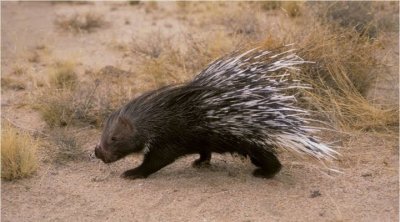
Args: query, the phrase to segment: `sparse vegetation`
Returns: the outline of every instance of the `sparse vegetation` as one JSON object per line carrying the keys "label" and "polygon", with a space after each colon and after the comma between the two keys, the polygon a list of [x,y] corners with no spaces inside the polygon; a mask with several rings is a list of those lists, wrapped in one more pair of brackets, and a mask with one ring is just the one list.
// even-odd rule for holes
{"label": "sparse vegetation", "polygon": [[141,60],[141,64],[138,70],[139,75],[146,77],[147,81],[153,82],[153,86],[157,87],[165,85],[169,83],[182,81],[183,76],[178,67],[179,67],[181,52],[177,47],[172,44],[171,39],[167,37],[160,32],[149,32],[146,41],[141,41],[136,38],[135,37],[131,44],[132,53],[139,55]]}
{"label": "sparse vegetation", "polygon": [[75,65],[72,61],[68,61],[66,62],[60,62],[56,64],[49,74],[49,82],[51,86],[59,89],[66,88],[74,88],[79,80],[75,71]]}
{"label": "sparse vegetation", "polygon": [[6,180],[12,180],[27,177],[33,174],[36,170],[38,165],[37,160],[36,154],[36,150],[38,147],[38,142],[32,138],[29,134],[19,130],[14,127],[8,123],[4,123],[2,127],[1,134],[1,177]]}
{"label": "sparse vegetation", "polygon": [[295,35],[301,38],[294,41],[299,43],[300,50],[299,54],[306,60],[315,62],[316,63],[303,70],[301,78],[312,85],[314,89],[310,95],[312,106],[321,113],[321,110],[331,122],[342,128],[348,128],[365,129],[386,127],[398,123],[397,109],[377,107],[365,98],[375,79],[382,69],[381,64],[376,59],[373,52],[377,49],[378,45],[372,42],[350,29],[339,30],[317,24],[311,30],[305,30]]}
{"label": "sparse vegetation", "polygon": [[47,88],[39,95],[36,106],[34,105],[40,112],[43,118],[50,127],[62,127],[73,124],[85,123],[92,125],[99,126],[104,119],[110,112],[111,108],[109,102],[108,96],[104,94],[98,94],[96,91],[99,83],[82,83],[79,87],[73,90],[69,89],[63,89]]}
{"label": "sparse vegetation", "polygon": [[237,11],[232,11],[228,13],[218,13],[219,18],[216,18],[222,25],[226,27],[227,32],[231,34],[234,38],[240,37],[237,35],[243,35],[248,38],[252,40],[260,39],[260,35],[262,34],[261,30],[259,14],[260,13],[254,12],[254,8],[245,8],[241,9],[237,9]]}
{"label": "sparse vegetation", "polygon": [[46,92],[42,92],[39,97],[37,102],[32,105],[41,113],[43,119],[48,125],[52,127],[59,126],[65,126],[69,124],[72,120],[73,112],[74,112],[72,103],[73,99],[72,92],[68,90],[64,89],[56,89],[46,88]]}
{"label": "sparse vegetation", "polygon": [[92,12],[85,12],[87,13],[77,14],[77,13],[71,16],[61,16],[56,20],[56,24],[62,29],[66,31],[70,31],[75,33],[88,32],[92,32],[100,28],[105,27],[107,23],[102,15]]}
{"label": "sparse vegetation", "polygon": [[171,51],[177,51],[174,47],[172,43],[171,38],[169,38],[164,35],[159,31],[155,31],[147,33],[146,38],[142,38],[134,37],[132,38],[133,40],[131,44],[131,49],[134,54],[137,54],[142,57],[157,58],[168,53],[171,53]]}
{"label": "sparse vegetation", "polygon": [[41,114],[44,121],[51,127],[64,127],[70,125],[76,125],[89,124],[95,126],[100,126],[106,116],[110,114],[113,109],[125,102],[130,96],[130,87],[125,87],[130,85],[130,82],[125,80],[130,78],[131,73],[129,72],[108,66],[96,72],[86,71],[87,77],[85,80],[78,80],[76,71],[69,65],[57,65],[60,69],[55,69],[50,74],[50,84],[46,87],[41,89],[36,95],[36,99],[32,104]]}
{"label": "sparse vegetation", "polygon": [[64,164],[70,162],[70,161],[74,161],[82,159],[84,153],[81,147],[77,141],[73,134],[66,129],[60,129],[52,132],[50,138],[52,142],[56,147],[54,159],[54,163],[60,164]]}
{"label": "sparse vegetation", "polygon": [[319,4],[315,4],[317,13],[320,17],[322,22],[326,22],[335,23],[340,26],[347,28],[354,29],[362,35],[367,36],[370,38],[376,38],[378,33],[377,34],[376,20],[373,13],[371,13],[372,9],[372,5],[371,2],[355,2],[320,2]]}
{"label": "sparse vegetation", "polygon": [[26,73],[27,71],[26,67],[21,65],[14,65],[11,73],[13,75],[20,76]]}
{"label": "sparse vegetation", "polygon": [[304,2],[298,1],[263,1],[259,3],[262,9],[266,11],[279,9],[284,11],[289,17],[296,17],[301,15],[301,4]]}
{"label": "sparse vegetation", "polygon": [[2,77],[1,80],[1,87],[4,89],[22,90],[23,90],[27,87],[25,85],[22,81],[9,77]]}
{"label": "sparse vegetation", "polygon": [[292,17],[296,17],[301,15],[301,5],[300,7],[301,2],[299,1],[285,1],[283,2],[281,7],[282,9],[288,16]]}
{"label": "sparse vegetation", "polygon": [[262,1],[258,4],[260,4],[262,9],[265,10],[273,10],[277,9],[281,7],[281,2],[279,1]]}

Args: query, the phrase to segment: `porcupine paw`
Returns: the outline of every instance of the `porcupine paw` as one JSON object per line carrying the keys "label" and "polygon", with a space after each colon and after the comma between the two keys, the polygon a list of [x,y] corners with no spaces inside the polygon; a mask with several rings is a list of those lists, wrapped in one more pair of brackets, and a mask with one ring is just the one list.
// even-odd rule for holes
{"label": "porcupine paw", "polygon": [[268,170],[260,168],[258,168],[253,171],[253,176],[261,178],[265,178],[269,179],[274,177],[280,170],[280,168],[278,169]]}
{"label": "porcupine paw", "polygon": [[146,178],[146,176],[145,176],[137,171],[138,170],[133,169],[132,170],[128,170],[123,173],[122,173],[120,177],[126,179],[131,179],[131,180],[135,179]]}
{"label": "porcupine paw", "polygon": [[206,168],[211,166],[210,161],[211,160],[206,160],[198,159],[194,161],[193,160],[192,167],[197,168]]}

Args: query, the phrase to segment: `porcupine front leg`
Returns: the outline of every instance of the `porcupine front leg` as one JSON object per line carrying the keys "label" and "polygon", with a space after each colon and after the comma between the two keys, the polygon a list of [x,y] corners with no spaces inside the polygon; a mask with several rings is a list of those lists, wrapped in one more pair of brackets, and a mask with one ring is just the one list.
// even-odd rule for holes
{"label": "porcupine front leg", "polygon": [[141,165],[133,169],[125,171],[121,176],[121,177],[129,179],[146,178],[150,175],[158,171],[159,170],[175,161],[179,156],[176,152],[173,152],[173,149],[167,150],[161,150],[153,149],[144,155],[144,159]]}
{"label": "porcupine front leg", "polygon": [[192,164],[192,166],[196,168],[208,166],[210,165],[211,153],[212,152],[206,151],[201,151],[200,153],[199,151],[200,157],[200,158],[195,160]]}
{"label": "porcupine front leg", "polygon": [[280,171],[281,167],[282,167],[280,162],[275,155],[271,152],[259,147],[255,148],[253,148],[251,153],[249,154],[252,163],[259,168],[258,168],[252,172],[255,177],[270,178],[271,178]]}

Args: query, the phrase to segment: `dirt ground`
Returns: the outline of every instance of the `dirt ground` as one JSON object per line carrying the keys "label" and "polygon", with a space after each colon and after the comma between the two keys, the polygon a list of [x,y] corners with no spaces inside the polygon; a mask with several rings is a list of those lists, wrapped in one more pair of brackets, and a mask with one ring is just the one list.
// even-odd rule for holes
{"label": "dirt ground", "polygon": [[[354,132],[341,134],[341,157],[329,165],[342,172],[337,173],[316,164],[284,154],[281,158],[284,166],[282,170],[275,178],[267,180],[253,177],[250,172],[254,169],[249,161],[228,155],[213,155],[211,168],[196,169],[189,166],[196,156],[189,156],[181,159],[146,179],[125,180],[118,177],[122,172],[139,164],[142,157],[130,156],[110,166],[89,157],[100,135],[100,129],[84,129],[76,133],[87,155],[81,160],[59,165],[50,163],[42,157],[38,172],[30,178],[13,181],[1,181],[1,221],[8,221],[244,221],[399,221],[399,145],[397,133],[376,133]],[[134,71],[135,58],[126,56],[111,46],[117,42],[129,42],[133,36],[140,36],[149,29],[164,31],[171,34],[183,32],[197,25],[179,18],[178,8],[175,3],[159,3],[157,9],[148,11],[142,6],[129,5],[125,3],[104,3],[80,4],[39,2],[35,3],[1,2],[1,13],[1,68],[2,76],[9,76],[16,64],[27,66],[31,75],[44,75],[48,66],[56,59],[74,59],[79,62],[78,67],[82,76],[88,68],[98,69],[110,65]],[[2,116],[25,129],[40,131],[48,128],[36,111],[25,105],[34,90],[29,78],[25,78],[26,90],[2,90],[1,100]],[[86,11],[94,11],[103,15],[110,24],[95,32],[73,34],[57,29],[54,22],[59,15],[66,15]],[[382,97],[398,104],[398,85],[392,81],[379,81],[372,96],[377,99]],[[393,79],[398,82],[398,35],[393,35],[392,41],[386,41],[385,54],[389,58]],[[46,45],[50,52],[42,53],[38,63],[28,62],[30,53],[41,45]],[[270,13],[267,18],[276,25],[276,15]]]}

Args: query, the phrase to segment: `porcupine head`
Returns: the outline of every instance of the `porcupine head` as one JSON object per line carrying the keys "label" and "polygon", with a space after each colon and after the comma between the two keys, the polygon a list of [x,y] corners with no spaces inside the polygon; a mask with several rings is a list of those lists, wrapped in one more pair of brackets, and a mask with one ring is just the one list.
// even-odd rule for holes
{"label": "porcupine head", "polygon": [[106,122],[99,144],[95,147],[95,156],[100,159],[105,163],[109,163],[114,162],[132,153],[139,152],[144,149],[144,141],[140,135],[133,121],[129,117],[119,114],[119,110],[110,115]]}

